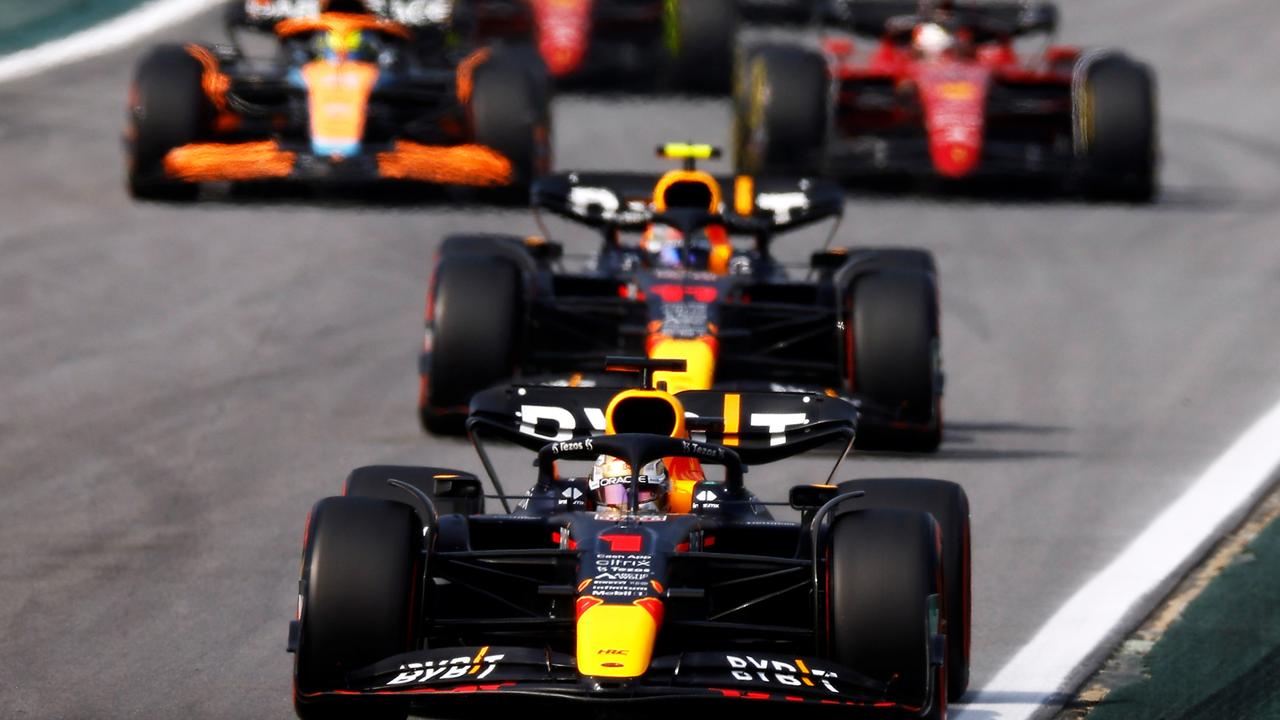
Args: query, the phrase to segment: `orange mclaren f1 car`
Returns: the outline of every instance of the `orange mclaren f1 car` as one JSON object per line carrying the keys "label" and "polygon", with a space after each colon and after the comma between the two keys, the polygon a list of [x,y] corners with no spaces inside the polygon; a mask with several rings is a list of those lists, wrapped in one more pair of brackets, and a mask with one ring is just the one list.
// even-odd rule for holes
{"label": "orange mclaren f1 car", "polygon": [[265,62],[247,57],[237,46],[165,45],[154,48],[139,63],[131,91],[126,139],[129,189],[136,198],[194,199],[202,182],[290,181],[351,184],[382,180],[490,188],[525,187],[550,166],[548,98],[544,82],[517,59],[483,49],[458,58],[442,52],[434,64],[423,60],[428,55],[411,46],[411,33],[405,26],[369,14],[323,13],[315,16],[286,19],[274,25],[275,56]]}
{"label": "orange mclaren f1 car", "polygon": [[[937,282],[933,258],[927,251],[903,248],[822,248],[802,268],[788,267],[770,252],[777,235],[827,219],[837,226],[845,203],[840,187],[817,180],[720,179],[696,167],[696,160],[719,156],[711,146],[667,145],[661,151],[685,165],[662,175],[579,172],[547,176],[533,186],[534,206],[602,231],[600,251],[580,269],[566,269],[560,245],[548,239],[465,234],[444,239],[430,284],[420,376],[420,417],[425,428],[436,433],[460,430],[473,394],[515,376],[529,383],[587,385],[609,382],[598,371],[606,355],[619,354],[685,361],[683,372],[658,372],[657,379],[673,392],[700,389],[808,390],[849,399],[861,410],[859,447],[933,450],[942,434],[942,379]],[[564,414],[548,409],[550,426]]]}
{"label": "orange mclaren f1 car", "polygon": [[[477,717],[513,701],[530,714],[556,717],[567,702],[602,709],[685,710],[694,702],[783,713],[833,711],[831,717],[946,718],[948,700],[962,696],[968,683],[970,597],[969,502],[956,483],[924,479],[851,480],[831,485],[838,467],[790,488],[789,502],[768,502],[751,492],[744,481],[745,465],[776,462],[830,442],[851,445],[858,413],[846,401],[819,393],[664,392],[648,382],[640,389],[526,386],[496,387],[477,396],[468,425],[487,468],[483,437],[503,439],[537,452],[536,477],[524,494],[508,496],[492,471],[493,496],[472,473],[444,468],[375,466],[352,471],[342,495],[319,500],[307,522],[296,616],[290,625],[295,707],[302,720],[340,717],[402,719],[410,712],[433,717]],[[535,403],[583,411],[606,399],[600,430],[582,426],[551,441],[533,432],[523,417]],[[677,371],[684,361],[611,358],[613,366],[646,375]],[[771,505],[800,510],[799,522],[774,520]],[[760,414],[787,426],[771,430],[745,420]],[[507,512],[485,512],[489,498],[500,500]]]}

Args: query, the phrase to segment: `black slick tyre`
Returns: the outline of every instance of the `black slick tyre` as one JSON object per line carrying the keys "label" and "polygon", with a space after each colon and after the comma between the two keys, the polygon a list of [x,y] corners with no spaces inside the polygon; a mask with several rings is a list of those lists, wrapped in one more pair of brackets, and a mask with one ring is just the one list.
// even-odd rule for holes
{"label": "black slick tyre", "polygon": [[1158,159],[1157,95],[1155,76],[1150,67],[1118,54],[1094,59],[1083,67],[1083,81],[1076,84],[1076,119],[1078,136],[1087,165],[1088,190],[1094,197],[1138,203],[1151,202],[1158,191],[1157,165]]}
{"label": "black slick tyre", "polygon": [[317,503],[312,512],[304,549],[300,586],[300,628],[295,659],[294,692],[296,714],[304,720],[324,720],[346,716],[402,720],[408,713],[403,704],[316,695],[327,691],[344,689],[346,673],[413,648],[421,569],[421,525],[410,506],[381,499],[350,497],[329,497]]}
{"label": "black slick tyre", "polygon": [[737,173],[755,175],[815,175],[821,172],[828,125],[830,80],[826,61],[821,55],[802,48],[779,46],[763,46],[745,53],[735,83],[734,160]]}
{"label": "black slick tyre", "polygon": [[428,338],[421,361],[421,389],[419,413],[423,429],[436,434],[462,434],[472,394],[512,377],[516,368],[524,315],[523,279],[520,269],[510,259],[481,253],[444,255],[436,269],[429,301]]}
{"label": "black slick tyre", "polygon": [[831,523],[828,539],[827,578],[827,612],[830,654],[833,660],[887,684],[890,697],[899,704],[921,707],[932,700],[936,710],[940,704],[945,717],[945,697],[930,697],[940,678],[931,660],[943,574],[937,552],[938,524],[926,513],[901,509],[875,508],[841,513]]}
{"label": "black slick tyre", "polygon": [[849,391],[889,414],[897,428],[873,430],[885,436],[874,438],[877,448],[924,452],[936,450],[942,437],[941,400],[941,368],[938,296],[933,274],[907,265],[893,265],[855,276],[844,298],[846,378]]}
{"label": "black slick tyre", "polygon": [[947,637],[947,691],[949,700],[956,701],[966,692],[969,681],[971,629],[971,546],[969,501],[963,488],[955,483],[939,480],[907,478],[854,479],[840,484],[839,493],[862,491],[867,495],[851,503],[858,508],[898,508],[930,513],[938,523],[942,539],[942,561],[944,573],[944,631]]}
{"label": "black slick tyre", "polygon": [[469,115],[475,141],[500,153],[511,162],[513,175],[511,188],[525,202],[531,182],[549,171],[551,164],[551,124],[548,93],[544,80],[537,77],[540,68],[527,64],[527,53],[495,51],[492,57],[475,69],[469,105]]}
{"label": "black slick tyre", "polygon": [[734,50],[739,22],[739,12],[735,0],[679,0],[668,3],[667,34],[675,86],[692,92],[722,94],[730,90],[733,67]]}
{"label": "black slick tyre", "polygon": [[185,47],[178,45],[161,45],[151,50],[138,64],[131,89],[127,146],[127,182],[130,193],[135,198],[152,200],[189,201],[198,197],[199,185],[166,179],[163,165],[166,155],[172,150],[198,140],[211,126],[214,109],[202,86],[204,67]]}

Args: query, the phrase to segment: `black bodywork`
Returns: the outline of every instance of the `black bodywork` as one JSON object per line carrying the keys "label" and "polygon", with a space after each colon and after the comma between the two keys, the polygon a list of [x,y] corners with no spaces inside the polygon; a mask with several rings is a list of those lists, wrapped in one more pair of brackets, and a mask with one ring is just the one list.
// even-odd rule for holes
{"label": "black bodywork", "polygon": [[[813,492],[792,494],[792,505],[803,511],[801,522],[779,522],[745,487],[746,462],[775,462],[821,444],[852,441],[857,415],[847,403],[821,395],[765,394],[743,399],[744,412],[813,408],[809,421],[779,435],[757,427],[728,436],[709,421],[710,435],[734,447],[640,432],[604,436],[584,428],[552,443],[519,422],[524,402],[545,402],[580,413],[600,400],[600,391],[586,388],[511,387],[478,395],[469,427],[475,438],[497,437],[538,451],[536,482],[510,514],[486,514],[479,480],[465,472],[432,468],[366,468],[352,473],[388,478],[373,494],[414,504],[421,519],[426,562],[414,644],[418,649],[348,672],[345,685],[311,697],[407,699],[414,708],[433,714],[472,713],[487,699],[618,701],[759,701],[864,710],[876,716],[923,716],[932,708],[938,688],[930,683],[923,698],[902,696],[893,683],[876,680],[829,660],[823,576],[826,522],[862,493],[837,494],[834,486],[801,486]],[[557,462],[595,459],[600,453],[620,457],[636,469],[656,458],[684,457],[724,469],[723,480],[699,483],[690,514],[617,513],[594,507],[584,478],[562,477]],[[665,608],[651,663],[642,677],[621,681],[582,675],[575,659],[576,619],[582,599],[593,592],[616,604],[651,598]],[[680,399],[691,413],[720,407],[723,393],[683,393]],[[930,662],[940,665],[942,641],[938,635]],[[508,500],[494,476],[500,499]]]}
{"label": "black bodywork", "polygon": [[[656,215],[648,206],[656,178],[650,175],[576,173],[550,176],[534,184],[534,207],[598,229],[603,237],[600,252],[579,269],[569,270],[558,243],[494,236],[469,236],[446,239],[437,267],[468,255],[485,254],[516,264],[521,273],[525,296],[519,330],[515,377],[523,383],[619,386],[618,378],[600,372],[607,355],[646,356],[646,342],[658,326],[662,335],[684,339],[712,335],[718,347],[714,373],[714,389],[750,392],[811,391],[842,397],[860,409],[863,430],[920,427],[937,423],[936,410],[879,406],[851,390],[848,324],[851,285],[861,276],[884,268],[892,252],[874,248],[820,249],[799,273],[775,259],[769,249],[777,235],[829,220],[833,236],[844,206],[844,195],[837,185],[809,180],[755,180],[753,211],[746,215],[675,210]],[[690,246],[680,268],[656,267],[650,254],[628,238],[657,222],[683,228],[685,237],[695,236],[703,226],[723,226],[736,241],[728,275],[695,270],[701,250]],[[936,363],[935,394],[942,393],[941,361]],[[430,351],[422,354],[420,371],[430,372]],[[859,438],[866,441],[885,436],[870,432]],[[734,187],[731,179],[721,178],[722,187]]]}
{"label": "black bodywork", "polygon": [[821,17],[828,0],[738,0],[738,6],[744,20],[753,23],[773,23],[793,25],[807,23]]}

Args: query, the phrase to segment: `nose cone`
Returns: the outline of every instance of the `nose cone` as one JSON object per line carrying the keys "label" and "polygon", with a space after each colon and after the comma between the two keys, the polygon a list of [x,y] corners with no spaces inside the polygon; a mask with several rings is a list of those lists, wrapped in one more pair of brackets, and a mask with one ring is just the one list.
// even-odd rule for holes
{"label": "nose cone", "polygon": [[538,36],[538,49],[553,77],[565,77],[577,71],[583,63],[590,41],[592,0],[535,0],[533,7]]}
{"label": "nose cone", "polygon": [[315,155],[337,159],[347,159],[360,153],[361,145],[360,141],[339,140],[317,137],[312,137],[312,150]]}
{"label": "nose cone", "polygon": [[979,164],[981,148],[980,141],[976,143],[966,142],[947,142],[931,143],[931,154],[936,171],[945,178],[963,178],[973,173]]}
{"label": "nose cone", "polygon": [[301,70],[301,78],[308,92],[312,149],[315,154],[339,160],[348,158],[360,153],[366,124],[369,100],[379,76],[378,68],[370,63],[314,61]]}
{"label": "nose cone", "polygon": [[647,670],[651,660],[656,635],[660,626],[663,610],[662,602],[655,598],[638,599],[629,604],[606,604],[598,598],[583,595],[578,602],[577,641],[577,667],[580,674],[593,677],[624,679],[641,677]]}
{"label": "nose cone", "polygon": [[553,41],[542,40],[539,44],[539,49],[551,75],[557,78],[561,78],[571,75],[581,66],[585,53],[585,44],[577,46],[557,44]]}
{"label": "nose cone", "polygon": [[968,176],[977,170],[981,160],[985,130],[985,116],[990,74],[980,69],[954,68],[925,71],[920,78],[920,90],[924,108],[930,155],[936,171],[945,178],[960,178]]}

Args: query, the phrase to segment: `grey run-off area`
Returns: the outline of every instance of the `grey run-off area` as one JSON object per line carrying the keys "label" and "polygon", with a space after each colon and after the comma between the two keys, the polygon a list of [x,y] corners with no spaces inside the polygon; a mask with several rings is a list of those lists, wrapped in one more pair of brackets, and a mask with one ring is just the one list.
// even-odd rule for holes
{"label": "grey run-off area", "polygon": [[[0,703],[7,717],[289,717],[290,658],[284,652],[286,622],[293,613],[298,551],[307,509],[357,464],[410,461],[480,470],[465,442],[424,440],[413,419],[423,294],[432,253],[443,234],[458,230],[535,231],[528,213],[436,205],[384,208],[309,203],[207,204],[189,208],[133,204],[123,193],[120,133],[134,49],[0,87],[0,549]],[[970,491],[974,513],[974,688],[980,688],[1071,592],[1101,567],[1250,423],[1280,397],[1280,140],[1280,104],[1274,94],[1280,6],[1249,0],[1082,0],[1064,4],[1064,40],[1122,46],[1153,62],[1161,77],[1167,189],[1153,207],[905,196],[852,198],[840,240],[845,243],[923,245],[937,253],[942,278],[949,431],[941,453],[931,458],[859,457],[844,475],[928,475],[959,481]],[[664,140],[727,141],[729,114],[724,102],[569,97],[555,104],[559,167],[659,168],[651,148]],[[748,479],[762,496],[779,500],[791,480],[826,477],[826,456],[753,471]],[[217,37],[212,15],[165,33],[173,39]],[[529,473],[527,456],[512,452],[498,458],[511,487]],[[812,246],[783,241],[780,253],[801,260]]]}

